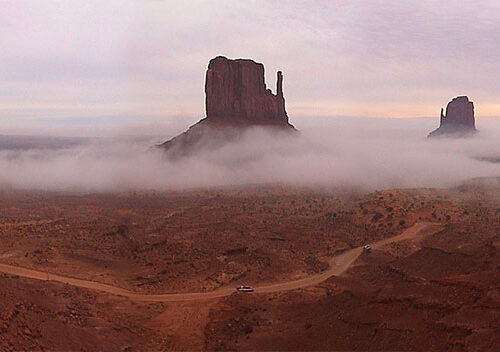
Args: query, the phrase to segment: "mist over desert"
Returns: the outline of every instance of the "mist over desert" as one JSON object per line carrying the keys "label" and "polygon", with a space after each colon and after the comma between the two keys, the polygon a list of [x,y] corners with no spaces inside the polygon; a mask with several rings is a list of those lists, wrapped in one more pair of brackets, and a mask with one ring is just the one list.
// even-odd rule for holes
{"label": "mist over desert", "polygon": [[164,137],[104,137],[75,140],[74,144],[57,146],[57,139],[47,137],[46,143],[29,149],[18,150],[6,144],[0,152],[0,159],[3,166],[0,181],[4,186],[22,189],[37,189],[83,191],[97,191],[164,190],[249,184],[281,183],[306,186],[335,186],[344,185],[371,190],[385,188],[449,187],[471,178],[500,175],[500,164],[480,159],[500,157],[500,125],[495,117],[480,119],[479,126],[481,133],[473,138],[447,139],[430,142],[425,138],[436,122],[431,119],[417,119],[323,118],[313,119],[292,119],[301,132],[299,137],[276,137],[257,127],[246,132],[241,140],[214,151],[206,151],[183,160],[172,162],[163,160],[162,153],[147,150]]}
{"label": "mist over desert", "polygon": [[500,8],[497,0],[434,1],[357,0],[341,1],[192,0],[188,1],[90,0],[83,1],[3,0],[0,9],[0,351],[439,351],[472,352],[499,351],[500,342],[500,105],[499,100]]}

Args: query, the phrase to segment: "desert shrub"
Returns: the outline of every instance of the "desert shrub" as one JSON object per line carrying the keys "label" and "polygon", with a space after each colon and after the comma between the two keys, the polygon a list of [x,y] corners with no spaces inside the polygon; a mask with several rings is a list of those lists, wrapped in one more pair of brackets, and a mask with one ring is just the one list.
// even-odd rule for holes
{"label": "desert shrub", "polygon": [[371,222],[372,220],[372,222],[376,222],[383,218],[383,215],[381,213],[377,212],[376,212],[372,218]]}

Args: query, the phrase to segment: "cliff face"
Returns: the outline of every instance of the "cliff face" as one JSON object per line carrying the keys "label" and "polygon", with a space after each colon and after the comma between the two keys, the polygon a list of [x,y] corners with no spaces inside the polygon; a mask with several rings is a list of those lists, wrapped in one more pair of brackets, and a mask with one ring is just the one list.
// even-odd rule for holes
{"label": "cliff face", "polygon": [[440,125],[439,128],[429,134],[429,137],[433,137],[445,135],[466,135],[477,131],[475,127],[474,106],[473,102],[471,102],[467,96],[460,96],[452,99],[448,104],[446,108],[446,115],[443,114],[443,109],[441,109]]}
{"label": "cliff face", "polygon": [[282,88],[283,77],[281,72],[277,71],[276,96],[265,86],[264,75],[264,66],[251,60],[245,59],[230,60],[224,57],[219,56],[210,61],[206,75],[205,91],[206,95],[206,118],[221,118],[242,119],[259,124],[271,124],[288,123],[288,117],[286,112]]}
{"label": "cliff face", "polygon": [[279,131],[297,131],[288,121],[283,93],[283,76],[281,71],[277,71],[276,95],[267,89],[264,78],[264,65],[248,59],[239,59],[233,60],[220,56],[210,60],[206,74],[205,87],[206,101],[206,117],[191,127],[185,132],[160,145],[164,150],[171,151],[178,155],[188,154],[196,148],[214,149],[228,142],[237,140],[247,127],[260,126],[267,127]]}

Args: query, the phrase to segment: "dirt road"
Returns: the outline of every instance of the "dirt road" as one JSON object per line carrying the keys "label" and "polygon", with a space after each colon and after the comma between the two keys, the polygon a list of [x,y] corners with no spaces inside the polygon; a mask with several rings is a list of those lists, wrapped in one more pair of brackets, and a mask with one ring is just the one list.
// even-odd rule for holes
{"label": "dirt road", "polygon": [[[46,281],[54,281],[78,287],[96,290],[127,297],[133,300],[152,302],[173,302],[210,299],[227,296],[234,292],[234,287],[223,288],[210,292],[163,294],[152,295],[137,293],[117,287],[97,282],[62,276],[41,271],[33,270],[4,264],[0,264],[0,272],[12,275]],[[259,286],[255,287],[255,293],[269,293],[296,289],[316,285],[333,276],[342,274],[350,267],[363,251],[362,247],[358,247],[347,251],[339,255],[333,257],[329,262],[329,269],[321,273],[297,280],[280,283],[264,286]],[[424,237],[438,232],[443,229],[442,225],[435,223],[417,223],[399,235],[369,244],[375,249],[390,243],[408,239],[418,240]]]}

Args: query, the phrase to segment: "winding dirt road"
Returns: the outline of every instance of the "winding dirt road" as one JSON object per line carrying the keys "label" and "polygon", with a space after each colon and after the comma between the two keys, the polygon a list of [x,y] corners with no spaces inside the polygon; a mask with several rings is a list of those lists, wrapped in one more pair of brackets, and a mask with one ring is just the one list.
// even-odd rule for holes
{"label": "winding dirt road", "polygon": [[[17,276],[45,281],[54,281],[78,287],[101,291],[108,293],[127,297],[133,300],[151,302],[172,302],[198,300],[202,300],[228,296],[234,292],[234,287],[228,287],[209,292],[164,294],[145,294],[137,293],[117,287],[97,282],[62,276],[41,271],[33,270],[4,264],[0,264],[0,272]],[[333,276],[342,274],[350,267],[363,251],[362,247],[358,247],[347,251],[331,258],[329,262],[329,268],[325,271],[319,274],[313,275],[302,279],[269,285],[255,287],[255,293],[268,293],[291,290],[316,285],[324,281]],[[370,244],[373,249],[379,248],[387,244],[407,239],[418,240],[435,233],[443,229],[442,224],[424,222],[416,223],[416,224],[399,235],[372,243]]]}

